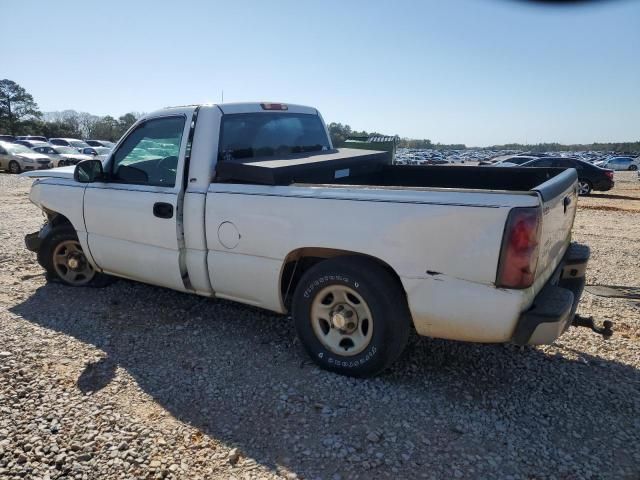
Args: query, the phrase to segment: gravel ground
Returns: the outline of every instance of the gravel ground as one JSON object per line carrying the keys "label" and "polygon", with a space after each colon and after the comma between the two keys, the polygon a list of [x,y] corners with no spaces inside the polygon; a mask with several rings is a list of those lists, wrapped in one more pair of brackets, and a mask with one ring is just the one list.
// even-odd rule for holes
{"label": "gravel ground", "polygon": [[[223,301],[216,301],[122,280],[104,289],[72,288],[46,283],[34,255],[23,247],[23,234],[39,229],[42,214],[28,202],[29,181],[4,174],[0,176],[0,478],[58,479],[173,478],[291,478],[324,479],[371,478],[640,479],[640,303],[585,295],[579,313],[616,321],[616,334],[609,342],[584,329],[571,329],[552,346],[520,349],[514,346],[469,344],[413,337],[405,356],[389,371],[373,380],[354,380],[323,372],[310,363],[296,340],[291,323],[284,317]],[[640,184],[634,174],[616,174],[617,186],[613,191],[581,200],[574,237],[593,247],[588,280],[596,284],[639,286]]]}

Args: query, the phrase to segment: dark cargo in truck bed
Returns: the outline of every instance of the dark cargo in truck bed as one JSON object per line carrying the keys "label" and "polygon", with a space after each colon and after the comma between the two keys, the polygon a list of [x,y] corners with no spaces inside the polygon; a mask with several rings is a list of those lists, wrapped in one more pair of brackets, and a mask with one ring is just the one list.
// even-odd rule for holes
{"label": "dark cargo in truck bed", "polygon": [[380,151],[353,149],[336,149],[328,151],[322,151],[309,153],[291,154],[283,158],[273,159],[274,157],[241,159],[220,161],[216,167],[216,180],[220,182],[231,182],[270,185],[289,185],[295,183],[333,183],[340,179],[381,172],[385,165],[390,163],[389,153]]}

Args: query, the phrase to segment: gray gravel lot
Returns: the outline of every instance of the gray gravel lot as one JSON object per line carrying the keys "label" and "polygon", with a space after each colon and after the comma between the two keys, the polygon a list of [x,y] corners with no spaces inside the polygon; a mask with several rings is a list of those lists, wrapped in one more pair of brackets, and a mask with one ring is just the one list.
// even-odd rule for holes
{"label": "gray gravel lot", "polygon": [[[210,300],[123,280],[103,289],[71,288],[46,283],[34,255],[23,247],[23,234],[37,230],[43,221],[40,212],[27,201],[30,181],[0,173],[0,479],[223,478],[289,478],[326,479],[371,478],[640,479],[640,302],[585,295],[579,313],[616,321],[617,333],[608,343],[585,329],[572,329],[552,346],[522,349],[513,346],[468,344],[414,337],[404,357],[389,371],[373,380],[355,380],[320,371],[305,356],[288,318],[229,302]],[[632,174],[616,174],[617,188],[608,195],[581,200],[574,237],[591,245],[593,253],[588,276],[590,283],[640,286],[640,208],[640,183]]]}

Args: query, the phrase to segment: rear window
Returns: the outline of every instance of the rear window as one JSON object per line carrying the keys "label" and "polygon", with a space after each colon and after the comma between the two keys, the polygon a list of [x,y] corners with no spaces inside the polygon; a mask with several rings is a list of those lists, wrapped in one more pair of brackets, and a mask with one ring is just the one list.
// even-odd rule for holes
{"label": "rear window", "polygon": [[221,136],[218,156],[220,161],[238,159],[283,156],[290,154],[325,150],[329,150],[329,141],[323,125],[318,115],[308,114],[282,113],[268,113],[231,114],[224,115],[222,119]]}

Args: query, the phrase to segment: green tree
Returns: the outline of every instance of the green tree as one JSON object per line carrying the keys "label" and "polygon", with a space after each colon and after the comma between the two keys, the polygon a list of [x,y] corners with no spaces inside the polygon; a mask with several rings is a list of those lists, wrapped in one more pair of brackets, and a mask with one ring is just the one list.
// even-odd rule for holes
{"label": "green tree", "polygon": [[92,134],[93,138],[104,140],[112,141],[116,141],[120,137],[119,132],[119,126],[118,121],[114,118],[110,116],[106,116],[100,118],[94,125],[92,130]]}
{"label": "green tree", "polygon": [[332,143],[334,148],[338,148],[344,145],[345,140],[348,136],[352,135],[352,130],[350,126],[345,124],[337,123],[333,122],[328,125],[328,128]]}
{"label": "green tree", "polygon": [[131,112],[119,117],[118,122],[118,138],[122,136],[138,119],[138,115]]}
{"label": "green tree", "polygon": [[8,79],[0,80],[0,129],[8,131],[11,135],[16,135],[20,133],[20,128],[23,122],[40,118],[42,115],[38,108],[37,104],[34,100],[32,95],[14,81]]}

